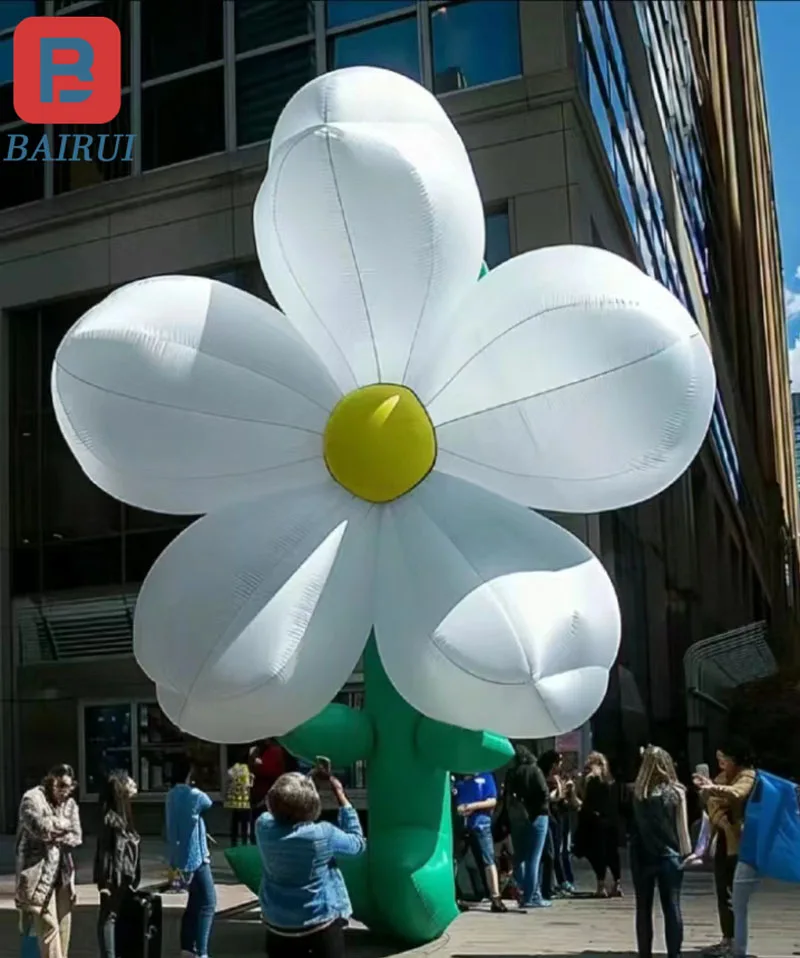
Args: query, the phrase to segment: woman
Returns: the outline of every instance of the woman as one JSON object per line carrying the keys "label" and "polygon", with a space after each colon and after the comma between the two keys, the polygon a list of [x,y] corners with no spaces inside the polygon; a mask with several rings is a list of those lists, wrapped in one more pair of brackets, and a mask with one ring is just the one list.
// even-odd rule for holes
{"label": "woman", "polygon": [[547,783],[533,753],[523,745],[517,745],[512,765],[506,776],[504,798],[511,834],[514,859],[514,875],[519,893],[519,905],[523,908],[538,908],[549,907],[552,903],[542,895],[541,865],[549,828],[549,797]]}
{"label": "woman", "polygon": [[704,776],[695,774],[693,781],[698,790],[710,822],[714,852],[714,874],[718,913],[722,938],[720,942],[705,951],[705,955],[726,956],[733,953],[735,922],[732,904],[733,880],[736,868],[746,802],[754,786],[755,774],[747,748],[735,740],[716,752],[720,772],[713,782]]}
{"label": "woman", "polygon": [[100,797],[102,820],[97,840],[94,868],[94,879],[100,894],[100,905],[98,917],[98,939],[101,958],[116,958],[115,940],[117,916],[125,896],[138,887],[141,875],[140,860],[140,840],[133,823],[131,800],[137,793],[137,785],[126,771],[117,770],[110,773],[104,783]]}
{"label": "woman", "polygon": [[75,871],[71,851],[83,842],[78,806],[72,796],[75,786],[74,772],[71,766],[63,764],[52,767],[42,783],[24,794],[19,807],[16,858],[16,904],[22,914],[22,930],[24,935],[33,934],[38,938],[41,958],[67,958],[70,939],[72,910],[75,900]]}
{"label": "woman", "polygon": [[[581,806],[576,843],[580,850],[579,854],[587,858],[595,874],[597,884],[595,894],[597,898],[622,897],[621,870],[619,850],[619,799],[615,782],[606,756],[598,752],[591,752],[587,758],[582,784]],[[610,889],[606,882],[609,871],[612,879]]]}
{"label": "woman", "polygon": [[[539,765],[546,779],[549,791],[549,834],[545,849],[543,864],[543,893],[546,898],[551,898],[557,895],[569,894],[574,891],[574,878],[570,860],[569,841],[569,813],[573,798],[561,776],[562,764],[562,756],[553,749],[542,754],[539,758]],[[555,889],[552,885],[555,877]]]}
{"label": "woman", "polygon": [[227,779],[224,804],[225,809],[230,812],[230,833],[231,847],[235,847],[240,839],[243,845],[251,844],[252,840],[251,791],[254,784],[254,776],[246,761],[241,760],[247,755],[236,758],[227,772]]}
{"label": "woman", "polygon": [[655,746],[647,746],[643,753],[640,768],[633,787],[632,821],[630,851],[636,903],[636,933],[639,958],[652,958],[654,897],[657,886],[664,919],[667,958],[680,958],[683,939],[683,926],[680,905],[680,893],[683,874],[682,863],[691,852],[685,790],[678,781],[673,761],[665,750]]}
{"label": "woman", "polygon": [[366,846],[357,812],[353,809],[339,780],[318,770],[315,775],[328,786],[338,807],[338,825],[320,821],[321,801],[314,778],[294,772],[284,774],[274,783],[267,796],[268,811],[256,822],[256,840],[262,863],[260,901],[263,918],[267,926],[267,952],[271,958],[342,958],[345,949],[344,928],[353,911],[344,881],[335,861],[337,857],[361,855]]}
{"label": "woman", "polygon": [[166,826],[169,866],[180,874],[182,887],[188,888],[188,898],[180,929],[180,945],[183,955],[189,957],[208,958],[208,947],[216,905],[216,894],[211,870],[207,831],[203,815],[213,804],[209,796],[194,786],[194,772],[190,760],[180,756],[173,763],[173,785],[166,798]]}

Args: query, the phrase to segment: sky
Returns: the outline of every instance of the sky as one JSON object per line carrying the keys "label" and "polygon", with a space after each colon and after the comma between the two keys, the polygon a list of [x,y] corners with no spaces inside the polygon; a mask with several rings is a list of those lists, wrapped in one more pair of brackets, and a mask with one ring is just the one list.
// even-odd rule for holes
{"label": "sky", "polygon": [[800,0],[756,0],[769,124],[774,164],[774,176],[782,252],[787,321],[787,336],[793,391],[800,392],[800,124],[797,120],[797,92],[800,88]]}

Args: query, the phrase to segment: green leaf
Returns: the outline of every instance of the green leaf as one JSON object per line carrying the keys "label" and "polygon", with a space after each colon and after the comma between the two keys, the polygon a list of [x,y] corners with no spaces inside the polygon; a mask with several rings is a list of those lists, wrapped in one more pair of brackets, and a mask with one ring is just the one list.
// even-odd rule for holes
{"label": "green leaf", "polygon": [[374,743],[374,731],[372,721],[367,713],[334,702],[316,716],[281,738],[281,743],[292,754],[309,762],[313,762],[316,756],[327,756],[335,768],[344,768],[369,757]]}
{"label": "green leaf", "polygon": [[490,732],[472,731],[421,717],[416,730],[416,746],[420,755],[428,764],[438,768],[461,773],[474,773],[493,770],[506,764],[514,755],[513,747],[508,739]]}

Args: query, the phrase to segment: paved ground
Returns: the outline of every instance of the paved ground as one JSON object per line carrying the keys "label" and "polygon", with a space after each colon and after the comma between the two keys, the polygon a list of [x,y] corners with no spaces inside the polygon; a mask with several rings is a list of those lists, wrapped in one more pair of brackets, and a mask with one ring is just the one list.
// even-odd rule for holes
{"label": "paved ground", "polygon": [[[492,915],[482,906],[460,917],[442,940],[408,954],[435,954],[437,958],[511,958],[515,956],[548,956],[552,958],[636,958],[633,943],[633,898],[610,901],[583,899],[557,902],[552,909],[524,914]],[[252,896],[233,882],[220,855],[215,855],[215,875],[218,882],[219,914],[212,941],[214,958],[256,958],[263,955],[263,935],[256,909],[247,908]],[[800,953],[800,888],[774,885],[763,888],[753,900],[751,952],[761,958],[789,958]],[[687,875],[683,899],[686,928],[686,956],[718,937],[711,876],[704,872]],[[85,851],[79,863],[79,896],[71,958],[95,958],[96,893],[90,884],[89,858]],[[0,957],[11,958],[19,953],[13,898],[13,880],[9,872],[13,850],[8,840],[0,839]],[[350,958],[385,958],[398,950],[372,938],[363,928],[355,927],[350,934]],[[165,895],[166,935],[164,958],[178,956],[177,926],[184,899],[181,895]],[[145,880],[155,883],[164,877],[157,844],[146,843]],[[591,887],[590,877],[583,872],[579,877],[580,885]],[[659,933],[657,948],[663,955],[663,941]]]}

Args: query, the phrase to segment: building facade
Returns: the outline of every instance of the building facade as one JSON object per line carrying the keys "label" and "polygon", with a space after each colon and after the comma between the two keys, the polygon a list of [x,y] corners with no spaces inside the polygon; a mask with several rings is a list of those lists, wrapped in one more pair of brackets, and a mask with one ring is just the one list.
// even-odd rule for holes
{"label": "building facade", "polygon": [[792,393],[791,399],[792,405],[794,447],[795,453],[795,487],[800,495],[800,393]]}
{"label": "building facade", "polygon": [[[18,18],[33,13],[110,16],[124,36],[123,108],[106,132],[136,135],[132,162],[0,163],[0,360],[3,364],[0,466],[0,654],[2,771],[0,827],[12,825],[17,794],[55,760],[77,764],[83,797],[91,798],[104,765],[128,765],[142,782],[142,802],[157,818],[172,755],[188,743],[159,713],[152,686],[131,657],[131,616],[138,586],[158,555],[186,522],[120,505],[92,486],[71,457],[54,422],[48,377],[57,343],[74,321],[112,288],[143,276],[177,271],[213,275],[269,299],[255,259],[251,207],[266,166],[269,135],[284,103],[306,80],[327,69],[358,64],[384,66],[408,74],[440,94],[470,151],[485,203],[488,263],[494,266],[512,253],[563,242],[602,246],[634,260],[681,297],[711,343],[719,374],[719,392],[709,439],[689,473],[655,501],[608,515],[555,517],[587,542],[604,560],[618,587],[625,624],[621,652],[606,702],[579,741],[608,750],[622,768],[641,742],[657,739],[680,753],[688,747],[683,655],[698,640],[756,620],[768,620],[775,645],[790,649],[795,639],[796,503],[787,501],[787,469],[794,475],[792,436],[779,415],[789,404],[780,304],[772,296],[778,268],[770,183],[758,178],[741,136],[761,136],[762,164],[769,160],[763,114],[731,133],[738,152],[713,167],[713,89],[745,83],[704,56],[702,26],[691,4],[554,0],[334,0],[287,3],[283,0],[107,0],[0,3],[0,158],[14,133],[37,137],[81,130],[27,129],[13,118],[10,35]],[[760,259],[749,240],[730,269],[732,237],[719,227],[732,170],[749,183],[738,209],[743,237],[759,226]],[[190,742],[211,791],[219,790],[226,759],[224,748]],[[357,674],[342,696],[358,705]],[[352,785],[362,787],[364,769],[353,769]]]}

